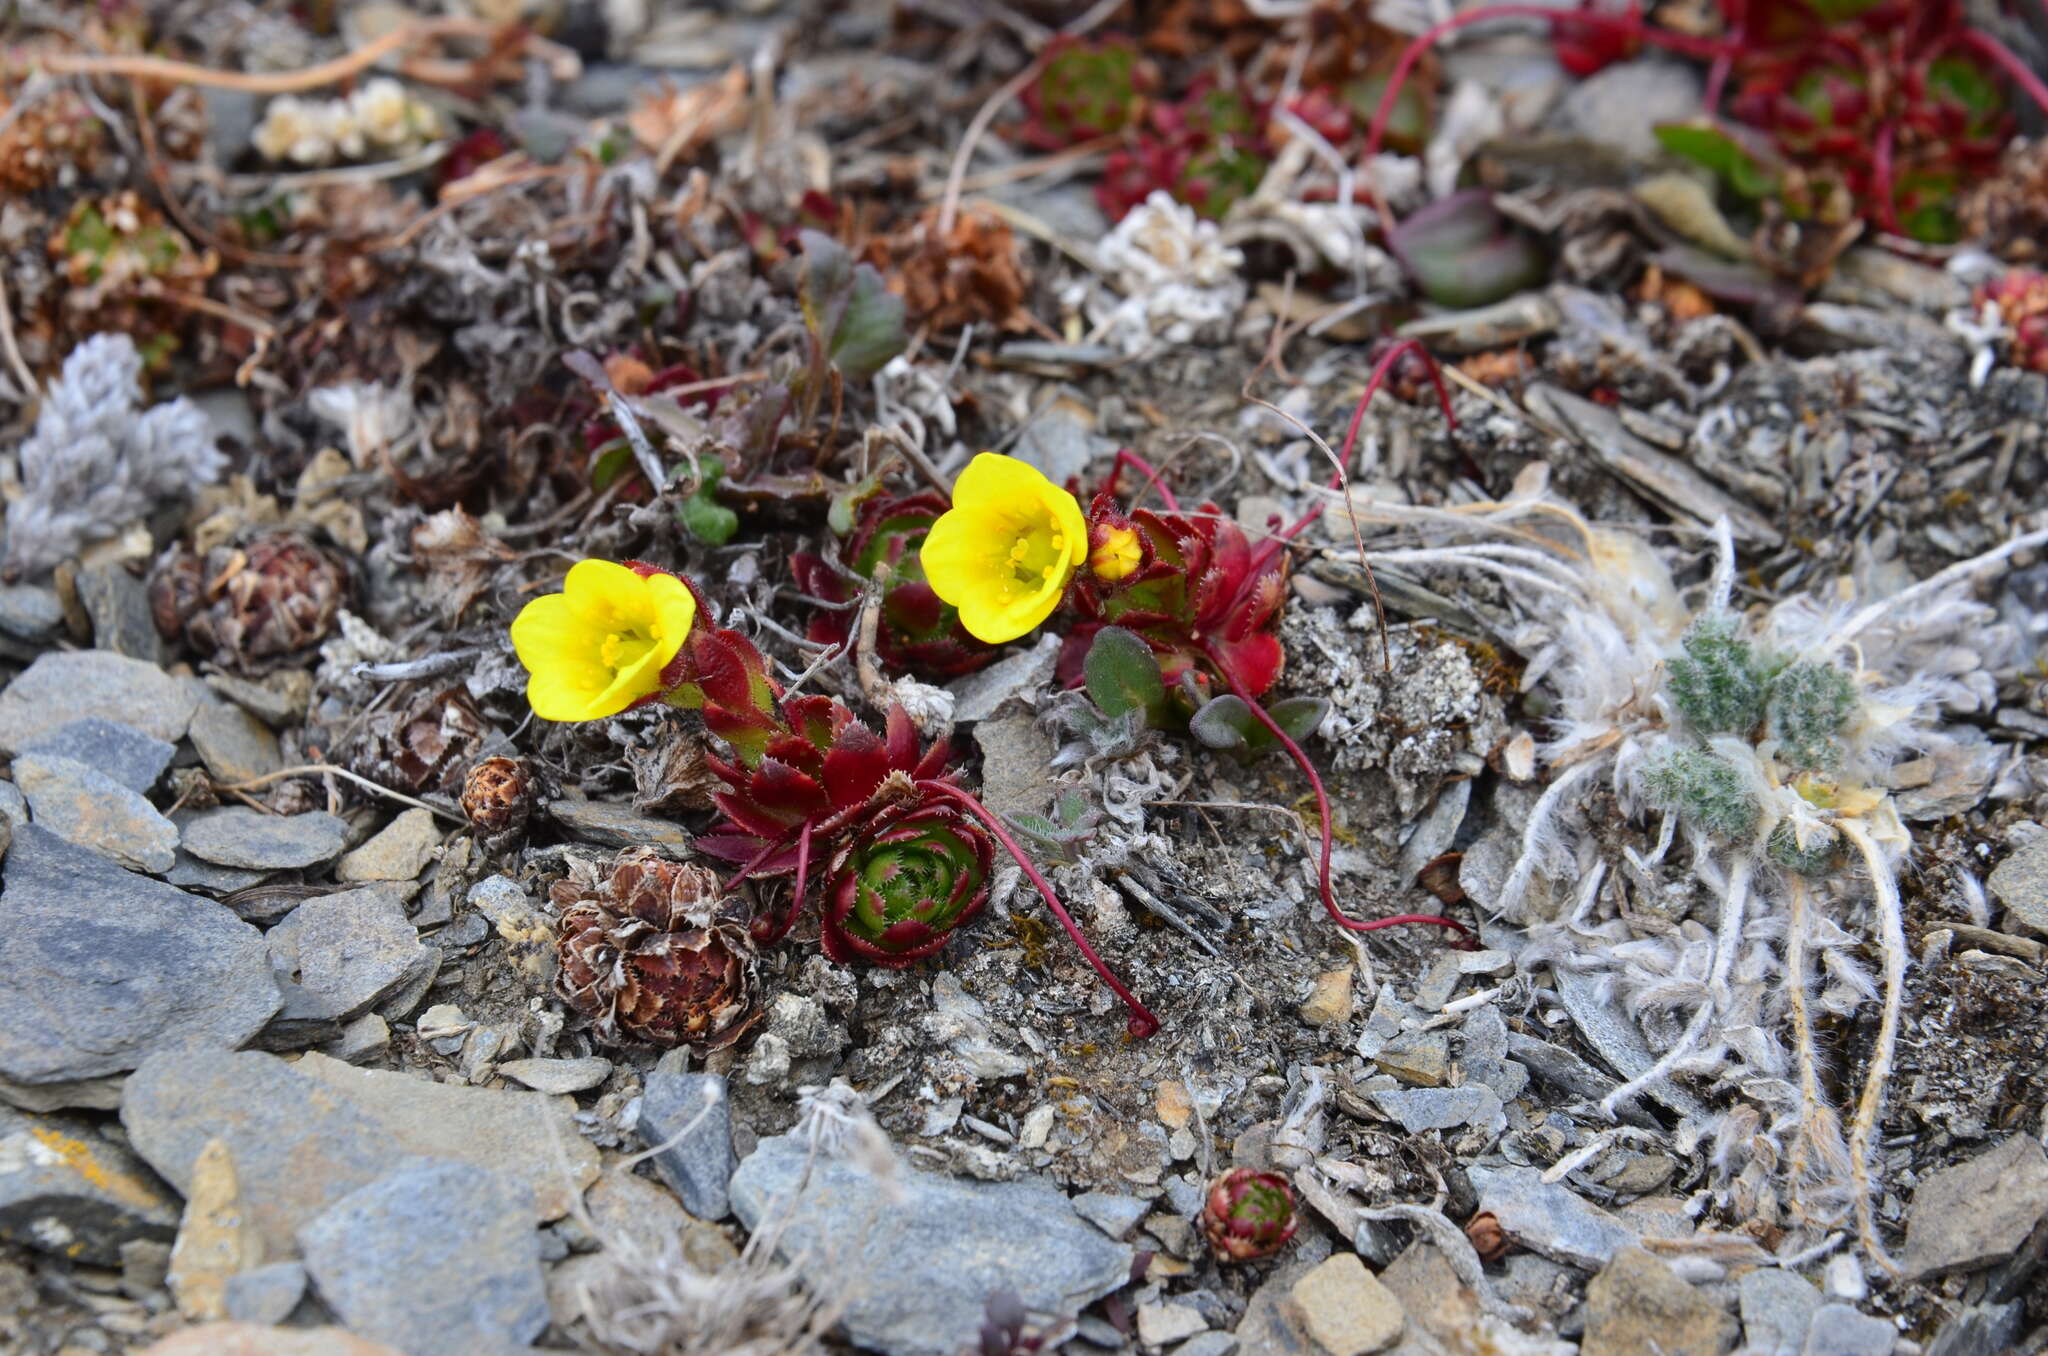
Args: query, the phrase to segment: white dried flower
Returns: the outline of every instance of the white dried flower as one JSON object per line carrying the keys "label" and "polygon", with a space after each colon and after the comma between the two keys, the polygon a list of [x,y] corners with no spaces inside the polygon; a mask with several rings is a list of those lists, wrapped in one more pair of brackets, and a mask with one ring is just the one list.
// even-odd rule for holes
{"label": "white dried flower", "polygon": [[38,573],[77,553],[86,544],[117,535],[124,526],[218,478],[225,464],[205,414],[185,398],[160,404],[139,415],[143,361],[131,338],[123,333],[90,337],[71,352],[40,410],[35,429],[18,452],[23,494],[7,507],[6,566],[11,574]]}
{"label": "white dried flower", "polygon": [[1149,347],[1155,337],[1173,344],[1222,340],[1246,301],[1249,289],[1241,274],[1243,253],[1223,242],[1216,224],[1205,220],[1164,192],[1155,191],[1144,203],[1130,211],[1098,248],[1098,258],[1124,300],[1099,294],[1090,299],[1090,316],[1102,331],[1102,341],[1132,354]]}
{"label": "white dried flower", "polygon": [[439,132],[438,118],[433,109],[412,95],[396,80],[387,77],[370,81],[352,96],[350,104],[355,126],[363,137],[377,147],[396,150],[410,150]]}
{"label": "white dried flower", "polygon": [[309,101],[286,95],[273,100],[265,110],[265,116],[252,135],[252,144],[261,155],[274,162],[288,161],[305,165],[326,164],[334,158],[335,150],[325,102]]}

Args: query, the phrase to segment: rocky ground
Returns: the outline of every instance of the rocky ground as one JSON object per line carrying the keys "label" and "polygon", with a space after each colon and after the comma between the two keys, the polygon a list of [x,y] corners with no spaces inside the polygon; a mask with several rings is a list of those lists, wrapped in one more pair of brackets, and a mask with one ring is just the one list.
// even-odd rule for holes
{"label": "rocky ground", "polygon": [[[1436,305],[1297,137],[1217,225],[1159,195],[1116,222],[1092,188],[1119,168],[1109,137],[1034,145],[1005,84],[1073,13],[1004,4],[473,5],[418,33],[401,6],[300,6],[22,5],[0,15],[0,487],[7,499],[0,637],[0,1350],[45,1356],[783,1352],[1564,1353],[1996,1354],[2048,1345],[2048,704],[2048,378],[2032,322],[1985,301],[2018,267],[2043,200],[2023,141],[1963,214],[1975,238],[1934,249],[1874,229],[1800,278],[1766,277],[1712,195],[1662,157],[1645,123],[1699,112],[1702,71],[1640,53],[1579,79],[1540,26],[1469,36],[1423,77],[1442,94],[1427,152],[1370,158],[1404,216],[1463,174],[1488,188],[1541,267],[1501,301]],[[786,881],[732,886],[729,984],[600,1011],[568,976],[591,955],[572,915],[634,851],[705,864],[722,745],[698,714],[657,707],[570,725],[535,719],[507,625],[581,558],[641,559],[696,580],[708,610],[761,648],[780,683],[952,734],[959,779],[1022,834],[1095,946],[1162,1023],[1144,1040],[1011,864],[941,951],[900,969],[829,959],[814,908],[758,954],[737,921],[785,906]],[[1316,806],[1297,767],[1102,713],[1058,681],[1054,635],[1028,636],[965,674],[888,672],[854,586],[830,598],[791,556],[837,553],[857,491],[942,489],[983,448],[1092,491],[1123,447],[1254,536],[1325,504],[1290,556],[1278,694],[1326,702],[1307,747],[1332,796],[1335,896],[1353,917],[1446,913],[1466,929],[1339,930],[1318,901]],[[1350,44],[1393,52],[1436,8],[1381,4],[1364,39],[1341,8],[1185,2],[1082,16],[1137,38],[1170,87],[1213,65],[1266,81]],[[1826,767],[1794,779],[1779,711],[1716,732],[1686,683],[1698,615],[1849,681]],[[1209,1183],[1235,1167],[1285,1179],[1298,1226],[1277,1252],[1232,1260],[1204,1232]],[[1415,357],[1364,412],[1344,495],[1320,488],[1370,374],[1399,333],[1446,363],[1448,421]],[[866,284],[824,280],[831,243],[908,307],[881,339],[818,320]],[[1743,830],[1720,833],[1704,792],[1667,791],[1675,756],[1745,767]],[[1771,825],[1819,815],[1833,850],[1796,869]],[[367,80],[380,42],[390,102],[321,103]]]}

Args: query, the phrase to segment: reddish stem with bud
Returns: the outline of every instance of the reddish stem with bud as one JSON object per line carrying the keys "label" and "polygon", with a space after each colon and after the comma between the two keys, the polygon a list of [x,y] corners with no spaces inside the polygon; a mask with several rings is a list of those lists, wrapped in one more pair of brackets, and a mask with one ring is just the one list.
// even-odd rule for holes
{"label": "reddish stem with bud", "polygon": [[1136,509],[1146,490],[1157,488],[1168,511],[1179,512],[1179,506],[1173,492],[1161,479],[1162,473],[1142,457],[1127,448],[1121,448],[1117,453],[1105,490],[1111,494],[1115,493],[1118,480],[1126,465],[1145,476],[1145,483],[1131,501],[1131,508]]}
{"label": "reddish stem with bud", "polygon": [[1058,899],[1051,886],[999,819],[971,794],[949,783],[924,779],[914,784],[922,792],[950,797],[979,819],[1017,863],[1089,963],[1103,980],[1130,1009],[1126,1032],[1135,1040],[1148,1038],[1160,1029],[1160,1021],[1114,974],[1089,943]]}
{"label": "reddish stem with bud", "polygon": [[1460,933],[1464,945],[1470,946],[1471,931],[1457,921],[1441,915],[1401,914],[1371,921],[1356,920],[1344,913],[1335,898],[1332,880],[1333,860],[1333,818],[1326,790],[1318,771],[1299,744],[1271,716],[1221,659],[1204,645],[1204,652],[1213,667],[1223,676],[1235,695],[1249,707],[1254,718],[1281,744],[1309,782],[1319,811],[1320,843],[1318,867],[1318,892],[1328,915],[1342,928],[1356,932],[1367,932],[1409,924],[1425,924],[1448,928]]}

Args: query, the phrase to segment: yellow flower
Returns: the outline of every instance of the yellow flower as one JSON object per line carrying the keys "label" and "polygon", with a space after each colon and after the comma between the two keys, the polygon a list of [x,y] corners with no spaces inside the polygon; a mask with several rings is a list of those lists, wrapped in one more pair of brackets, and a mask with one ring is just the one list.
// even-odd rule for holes
{"label": "yellow flower", "polygon": [[681,647],[694,621],[697,604],[681,579],[667,573],[643,576],[619,564],[595,559],[578,562],[568,573],[562,593],[539,597],[525,606],[510,628],[518,658],[530,673],[527,695],[535,715],[551,721],[585,721],[615,714],[660,688],[660,673]]}
{"label": "yellow flower", "polygon": [[986,643],[999,644],[1026,634],[1045,620],[1059,604],[1072,574],[1088,556],[1087,527],[1077,500],[1028,464],[1010,457],[984,453],[977,456],[954,484],[951,509],[933,524],[919,554],[928,581],[940,598],[956,607],[967,632]]}
{"label": "yellow flower", "polygon": [[1089,564],[1092,572],[1103,581],[1113,582],[1123,579],[1135,571],[1142,559],[1142,550],[1136,531],[1125,527],[1110,527],[1105,530],[1098,528],[1100,537],[1089,556]]}

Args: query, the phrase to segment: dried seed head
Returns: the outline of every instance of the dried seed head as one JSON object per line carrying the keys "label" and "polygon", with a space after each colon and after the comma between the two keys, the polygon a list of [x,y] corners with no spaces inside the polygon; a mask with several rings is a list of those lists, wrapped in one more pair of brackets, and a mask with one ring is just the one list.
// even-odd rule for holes
{"label": "dried seed head", "polygon": [[717,875],[705,869],[668,861],[647,848],[624,851],[606,869],[581,866],[551,888],[551,899],[561,913],[556,991],[607,1039],[719,1048],[739,1038],[759,1015],[754,982],[754,951],[745,929],[732,920]]}
{"label": "dried seed head", "polygon": [[168,639],[183,638],[192,648],[232,669],[254,671],[315,645],[329,634],[348,595],[348,575],[338,560],[295,534],[284,532],[259,537],[242,548],[217,547],[201,559],[182,547],[162,560],[151,583],[152,610],[158,626]]}
{"label": "dried seed head", "polygon": [[1276,1173],[1241,1167],[1227,1171],[1210,1183],[1201,1216],[1202,1230],[1220,1261],[1246,1261],[1273,1255],[1294,1236],[1298,1223],[1293,1193],[1285,1178]]}
{"label": "dried seed head", "polygon": [[522,761],[505,757],[490,757],[476,764],[467,775],[461,798],[462,807],[471,824],[480,834],[493,838],[509,836],[524,827],[531,813],[533,802],[531,779]]}

